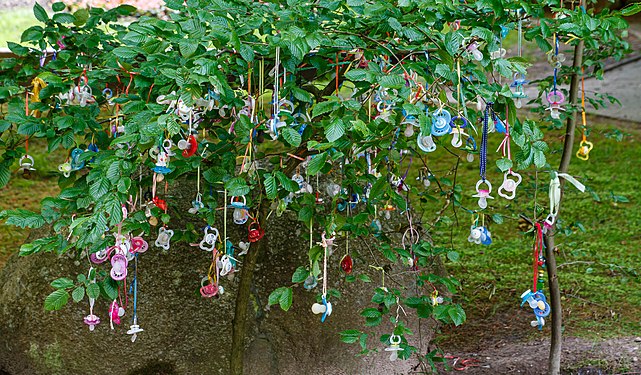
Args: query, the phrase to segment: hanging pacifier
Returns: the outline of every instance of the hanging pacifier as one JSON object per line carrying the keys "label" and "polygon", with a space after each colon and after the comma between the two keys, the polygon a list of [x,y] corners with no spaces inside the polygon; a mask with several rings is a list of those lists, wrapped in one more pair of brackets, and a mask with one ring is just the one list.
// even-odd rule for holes
{"label": "hanging pacifier", "polygon": [[432,119],[431,134],[434,136],[442,136],[451,132],[451,125],[450,125],[452,117],[448,111],[442,108],[440,108],[432,113]]}
{"label": "hanging pacifier", "polygon": [[506,49],[502,48],[498,48],[498,49],[491,52],[490,53],[490,58],[493,60],[499,59],[504,57],[506,54],[507,53]]}
{"label": "hanging pacifier", "polygon": [[258,222],[254,220],[249,226],[248,231],[248,240],[253,243],[258,241],[262,239],[265,235],[265,231],[263,230]]}
{"label": "hanging pacifier", "polygon": [[341,260],[340,262],[340,266],[343,271],[347,274],[351,273],[353,269],[353,262],[352,258],[349,254],[345,254]]}
{"label": "hanging pacifier", "polygon": [[530,290],[526,290],[521,296],[522,301],[520,306],[523,306],[526,302],[532,308],[536,318],[536,320],[531,322],[531,325],[534,327],[538,326],[539,330],[541,330],[545,323],[544,318],[550,314],[551,310],[550,306],[547,302],[544,294],[540,290],[534,293]]}
{"label": "hanging pacifier", "polygon": [[384,349],[387,351],[391,352],[390,357],[389,356],[390,361],[394,361],[398,359],[398,352],[403,350],[400,346],[401,340],[402,342],[401,336],[393,334],[392,334],[389,339],[390,346]]}
{"label": "hanging pacifier", "polygon": [[[199,248],[206,251],[212,252],[214,249],[219,236],[219,232],[216,228],[212,228],[208,225],[204,230],[205,235],[199,244]],[[211,232],[208,231],[211,229]]]}
{"label": "hanging pacifier", "polygon": [[79,158],[84,152],[83,150],[79,148],[75,148],[71,153],[70,162],[71,170],[77,171],[83,168],[85,164],[84,161],[80,161]]}
{"label": "hanging pacifier", "polygon": [[522,108],[522,100],[528,97],[524,90],[523,85],[524,85],[530,82],[525,79],[525,76],[521,74],[519,79],[519,73],[514,73],[514,80],[510,87],[514,89],[512,92],[512,99],[516,99],[515,104],[516,108]]}
{"label": "hanging pacifier", "polygon": [[34,166],[34,160],[32,156],[28,155],[24,155],[20,158],[19,163],[20,167],[19,170],[23,175],[24,178],[29,178],[31,173],[31,171],[35,171],[36,169],[32,166]]}
{"label": "hanging pacifier", "polygon": [[142,237],[138,236],[137,237],[133,237],[131,240],[131,247],[129,251],[132,253],[143,253],[148,250],[148,244]]}
{"label": "hanging pacifier", "polygon": [[330,301],[329,303],[324,295],[322,298],[322,304],[316,303],[313,304],[311,309],[314,314],[323,314],[321,318],[321,322],[324,322],[328,316],[330,316],[332,312],[332,305]]}
{"label": "hanging pacifier", "polygon": [[180,150],[182,150],[182,156],[186,158],[193,156],[196,152],[198,148],[198,143],[196,138],[193,134],[189,136],[187,140],[183,139],[179,140],[177,145]]}
{"label": "hanging pacifier", "polygon": [[473,58],[477,61],[479,61],[483,60],[483,54],[479,49],[479,44],[475,41],[468,45],[466,49],[468,53],[472,55]]}
{"label": "hanging pacifier", "polygon": [[589,157],[589,152],[592,150],[593,146],[592,142],[586,140],[582,140],[580,143],[579,148],[577,151],[576,155],[579,159],[587,161]]}
{"label": "hanging pacifier", "polygon": [[[479,198],[478,204],[481,209],[485,209],[487,206],[487,199],[495,199],[491,195],[492,187],[491,183],[487,179],[482,179],[477,182],[476,187],[476,192],[478,193],[472,196],[473,197]],[[480,188],[483,183],[485,183],[487,187],[485,190]]]}
{"label": "hanging pacifier", "polygon": [[59,165],[58,168],[58,169],[66,178],[70,177],[70,176],[72,169],[71,163],[68,161],[64,163]]}
{"label": "hanging pacifier", "polygon": [[431,134],[430,134],[426,136],[421,132],[417,137],[417,145],[422,151],[427,152],[432,152],[436,150],[436,146],[433,139]]}
{"label": "hanging pacifier", "polygon": [[[450,122],[451,132],[453,136],[451,143],[452,146],[458,148],[463,145],[462,136],[467,135],[463,130],[468,124],[468,120],[461,116],[457,116],[452,118]],[[462,121],[462,124],[456,124],[457,119],[458,120]]]}
{"label": "hanging pacifier", "polygon": [[128,261],[126,256],[120,253],[116,253],[118,254],[113,255],[111,259],[111,263],[112,267],[110,274],[111,278],[116,281],[124,280],[127,275],[127,271]]}
{"label": "hanging pacifier", "polygon": [[477,145],[475,139],[470,135],[467,139],[465,149],[467,152],[466,160],[470,163],[474,161],[474,153],[478,151],[477,149]]}
{"label": "hanging pacifier", "polygon": [[303,286],[307,291],[311,290],[317,286],[317,278],[314,276],[310,274],[305,280],[303,284]]}
{"label": "hanging pacifier", "polygon": [[244,195],[239,197],[232,197],[230,203],[230,207],[234,208],[233,215],[233,219],[234,223],[240,225],[244,224],[248,221],[249,217],[249,213],[248,208],[246,205],[246,199]]}
{"label": "hanging pacifier", "polygon": [[159,230],[158,236],[155,242],[155,246],[164,249],[165,251],[169,250],[170,246],[170,241],[173,235],[174,235],[174,231],[172,230],[168,230],[164,227],[160,227]]}
{"label": "hanging pacifier", "polygon": [[560,111],[565,111],[565,109],[561,107],[561,104],[565,102],[565,98],[561,91],[555,89],[555,90],[549,92],[546,98],[550,105],[546,110],[550,111],[550,116],[554,119],[560,119]]}
{"label": "hanging pacifier", "polygon": [[192,206],[192,207],[188,209],[188,212],[192,214],[197,214],[200,209],[204,208],[204,204],[202,202],[202,194],[198,193],[195,199],[191,202]]}
{"label": "hanging pacifier", "polygon": [[515,195],[516,189],[520,183],[521,183],[522,179],[521,175],[511,170],[504,173],[504,179],[502,185],[498,189],[498,195],[502,197],[510,200],[514,199]]}

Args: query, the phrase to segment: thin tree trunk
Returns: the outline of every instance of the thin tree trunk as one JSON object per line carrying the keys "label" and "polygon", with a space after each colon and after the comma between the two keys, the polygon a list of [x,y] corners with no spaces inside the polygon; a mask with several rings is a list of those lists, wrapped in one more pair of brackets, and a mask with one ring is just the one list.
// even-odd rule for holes
{"label": "thin tree trunk", "polygon": [[[249,302],[251,290],[250,289],[257,260],[260,254],[264,249],[268,241],[266,237],[261,240],[252,244],[250,249],[244,259],[240,272],[240,279],[235,302],[235,313],[232,325],[232,339],[230,363],[230,374],[235,375],[242,375],[243,371],[245,346],[244,345]],[[268,213],[269,203],[267,200],[263,200],[259,207],[260,218],[266,218]]]}
{"label": "thin tree trunk", "polygon": [[[555,255],[555,244],[554,231],[550,231],[545,237],[546,251],[546,263],[549,283],[551,312],[551,343],[549,355],[549,374],[554,375],[560,374],[560,366],[562,347],[562,309],[560,292]],[[564,173],[568,172],[570,163],[573,155],[573,149],[575,130],[577,117],[576,113],[572,116],[568,117],[566,124],[566,131],[563,152],[559,168],[559,172]],[[581,39],[575,47],[574,51],[573,68],[573,74],[571,78],[569,105],[576,106],[578,99],[579,77],[578,72],[582,65],[584,44]],[[564,179],[561,179],[561,185],[564,186]]]}

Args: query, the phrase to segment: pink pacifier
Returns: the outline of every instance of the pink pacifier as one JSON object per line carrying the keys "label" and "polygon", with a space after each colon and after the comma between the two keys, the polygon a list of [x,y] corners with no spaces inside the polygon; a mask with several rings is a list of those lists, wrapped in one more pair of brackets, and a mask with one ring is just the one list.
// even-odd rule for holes
{"label": "pink pacifier", "polygon": [[126,256],[121,254],[116,254],[112,256],[111,261],[112,268],[110,274],[113,280],[118,281],[125,279],[127,275],[127,268],[128,262]]}

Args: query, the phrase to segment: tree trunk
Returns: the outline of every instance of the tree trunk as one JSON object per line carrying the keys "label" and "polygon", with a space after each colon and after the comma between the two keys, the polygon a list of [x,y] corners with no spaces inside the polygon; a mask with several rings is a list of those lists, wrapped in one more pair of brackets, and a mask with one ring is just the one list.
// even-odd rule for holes
{"label": "tree trunk", "polygon": [[[562,343],[562,309],[560,292],[555,255],[555,245],[554,232],[553,230],[545,236],[546,254],[546,258],[550,294],[551,316],[551,343],[549,355],[549,374],[554,375],[560,374],[560,367]],[[567,119],[563,152],[559,169],[560,174],[568,172],[573,153],[573,147],[575,130],[577,117],[576,113]],[[573,68],[573,73],[571,79],[569,105],[576,106],[578,99],[579,77],[578,72],[582,65],[584,44],[582,40],[575,47],[574,51]],[[561,179],[561,186],[563,187],[565,179]]]}

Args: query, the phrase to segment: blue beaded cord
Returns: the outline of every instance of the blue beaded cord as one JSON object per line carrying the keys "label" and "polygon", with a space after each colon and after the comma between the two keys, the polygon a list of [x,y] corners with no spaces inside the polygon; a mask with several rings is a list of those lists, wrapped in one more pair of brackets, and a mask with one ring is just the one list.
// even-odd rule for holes
{"label": "blue beaded cord", "polygon": [[137,269],[138,253],[135,254],[134,271],[134,276],[131,284],[129,290],[129,294],[131,294],[133,288],[133,307],[132,324],[137,324]]}
{"label": "blue beaded cord", "polygon": [[482,138],[479,152],[481,153],[479,157],[480,161],[480,176],[483,181],[487,180],[486,179],[487,152],[488,125],[490,114],[494,114],[493,107],[493,102],[488,102],[484,114],[483,128],[482,133]]}

